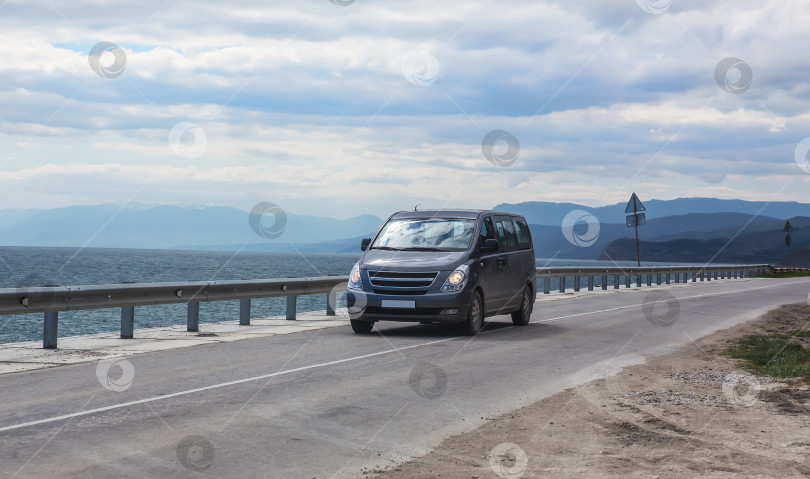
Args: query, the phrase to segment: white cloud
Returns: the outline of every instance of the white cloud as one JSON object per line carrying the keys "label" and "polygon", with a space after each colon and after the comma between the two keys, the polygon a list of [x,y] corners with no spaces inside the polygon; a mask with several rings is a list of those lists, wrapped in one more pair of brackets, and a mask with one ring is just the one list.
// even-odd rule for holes
{"label": "white cloud", "polygon": [[[666,15],[649,15],[627,0],[489,3],[408,1],[390,5],[357,2],[345,8],[317,0],[272,5],[246,1],[226,4],[155,0],[140,2],[55,1],[6,4],[0,22],[0,139],[4,204],[119,201],[137,192],[143,201],[241,204],[254,195],[287,198],[306,212],[341,215],[348,207],[383,215],[402,202],[485,206],[530,200],[597,202],[632,184],[649,189],[647,197],[675,197],[696,194],[759,199],[779,190],[781,178],[799,174],[791,158],[794,145],[810,134],[810,69],[795,46],[810,43],[810,19],[800,4],[773,0],[733,2],[686,0],[674,3]],[[481,153],[480,140],[492,129],[507,129],[521,141],[520,159],[507,169],[488,163]],[[100,78],[88,66],[87,51],[102,39],[120,45],[127,54],[126,71],[116,79]],[[434,53],[442,68],[438,80],[427,88],[410,84],[400,71],[403,56],[417,47]],[[728,94],[715,83],[714,66],[727,56],[738,56],[752,67],[755,82],[743,95]],[[175,156],[168,144],[168,131],[181,120],[196,123],[207,133],[205,152],[194,161]],[[810,200],[801,188],[790,186],[783,194],[800,201]],[[348,197],[360,191],[362,206]],[[44,184],[52,195],[38,194]],[[804,176],[794,184],[807,186]]]}

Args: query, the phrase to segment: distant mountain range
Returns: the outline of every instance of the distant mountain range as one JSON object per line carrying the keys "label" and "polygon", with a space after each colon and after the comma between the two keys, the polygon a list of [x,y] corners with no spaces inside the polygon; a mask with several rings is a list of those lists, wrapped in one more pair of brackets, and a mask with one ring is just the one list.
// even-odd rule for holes
{"label": "distant mountain range", "polygon": [[[639,248],[642,261],[669,261],[677,257],[679,262],[718,263],[761,263],[776,264],[786,256],[787,248],[784,242],[785,234],[782,230],[785,222],[780,219],[753,223],[745,229],[733,228],[723,228],[703,234],[698,238],[683,237],[658,241],[641,241]],[[610,260],[636,260],[635,239],[623,238],[614,240],[607,244],[600,254],[599,259]],[[810,217],[794,217],[789,220],[794,229],[791,234],[793,250],[810,247]]]}
{"label": "distant mountain range", "polygon": [[[646,201],[642,198],[646,211],[647,219],[684,215],[694,213],[736,213],[785,219],[797,216],[810,216],[810,204],[791,202],[770,202],[720,199],[710,198],[680,198],[673,200],[652,200]],[[560,225],[567,214],[572,210],[581,209],[593,214],[602,223],[624,223],[626,201],[599,207],[589,207],[571,203],[527,202],[515,204],[500,204],[493,208],[524,215],[530,223],[548,225]]]}
{"label": "distant mountain range", "polygon": [[[90,206],[74,206],[49,210],[29,209],[0,209],[0,245],[19,246],[85,246],[89,247],[236,250],[243,248],[250,250],[272,249],[273,245],[308,244],[326,242],[360,236],[377,230],[383,221],[374,215],[358,215],[347,220],[286,213],[286,225],[280,237],[271,240],[258,235],[249,224],[249,212],[226,206],[126,205],[107,204]],[[275,219],[268,217],[265,226],[272,227]]]}
{"label": "distant mountain range", "polygon": [[[0,244],[12,246],[77,246],[100,247],[327,253],[359,253],[360,239],[374,234],[384,220],[366,213],[343,219],[286,213],[286,227],[279,238],[269,239],[256,234],[248,221],[249,213],[232,207],[201,205],[126,205],[107,204],[49,209],[0,209]],[[785,255],[783,224],[789,218],[794,227],[792,248],[810,247],[810,205],[792,202],[769,203],[705,198],[683,198],[672,200],[646,200],[647,224],[639,228],[643,261],[705,261],[716,255],[714,262],[777,262]],[[632,229],[625,226],[624,203],[594,208],[570,203],[527,202],[516,204],[501,204],[493,208],[523,214],[529,221],[538,258],[551,258],[632,260],[636,258]],[[599,235],[589,247],[575,246],[564,237],[561,225],[564,217],[573,210],[584,210],[599,220]],[[583,235],[588,226],[582,222],[574,227],[574,235]]]}

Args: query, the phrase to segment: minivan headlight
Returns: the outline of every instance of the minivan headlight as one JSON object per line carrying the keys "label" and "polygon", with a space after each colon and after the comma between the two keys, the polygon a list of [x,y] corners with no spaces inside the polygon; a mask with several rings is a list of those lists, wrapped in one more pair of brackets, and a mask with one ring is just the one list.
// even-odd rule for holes
{"label": "minivan headlight", "polygon": [[454,292],[463,290],[466,285],[469,274],[469,269],[468,265],[461,265],[448,276],[441,288],[441,291],[446,292]]}
{"label": "minivan headlight", "polygon": [[356,263],[353,267],[350,274],[348,284],[348,289],[358,289],[362,290],[362,283],[360,271],[359,267],[359,263]]}

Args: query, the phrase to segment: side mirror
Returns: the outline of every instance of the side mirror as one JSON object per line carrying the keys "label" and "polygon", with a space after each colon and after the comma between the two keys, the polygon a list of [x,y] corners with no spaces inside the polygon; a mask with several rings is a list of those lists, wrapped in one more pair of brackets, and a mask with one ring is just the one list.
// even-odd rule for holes
{"label": "side mirror", "polygon": [[486,239],[483,245],[479,248],[479,252],[483,254],[493,253],[499,251],[499,244],[497,239]]}
{"label": "side mirror", "polygon": [[366,251],[371,241],[371,238],[364,238],[361,240],[361,244],[360,248],[362,251]]}

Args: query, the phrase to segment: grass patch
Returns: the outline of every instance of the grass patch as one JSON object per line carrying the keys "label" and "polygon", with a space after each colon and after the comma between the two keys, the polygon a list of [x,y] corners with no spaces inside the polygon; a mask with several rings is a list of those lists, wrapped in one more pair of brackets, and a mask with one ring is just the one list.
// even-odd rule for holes
{"label": "grass patch", "polygon": [[784,278],[801,277],[810,276],[810,271],[791,271],[787,272],[766,272],[762,277],[769,278]]}
{"label": "grass patch", "polygon": [[[790,378],[810,375],[810,349],[789,340],[784,336],[773,336],[751,335],[734,341],[722,352],[726,355],[742,361],[741,366],[753,373],[760,375],[785,378]],[[805,331],[793,331],[797,333],[805,334]]]}
{"label": "grass patch", "polygon": [[794,330],[789,333],[790,337],[805,338],[810,337],[810,330]]}

